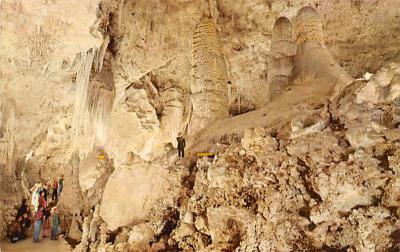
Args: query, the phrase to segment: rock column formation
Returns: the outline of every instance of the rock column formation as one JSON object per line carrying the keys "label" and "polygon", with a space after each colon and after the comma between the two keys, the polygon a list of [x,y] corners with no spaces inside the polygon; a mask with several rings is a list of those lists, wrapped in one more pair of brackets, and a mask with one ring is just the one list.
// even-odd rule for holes
{"label": "rock column formation", "polygon": [[270,99],[272,99],[284,91],[288,86],[292,78],[293,63],[293,59],[296,52],[295,42],[293,36],[292,27],[290,21],[285,17],[281,17],[276,20],[273,28],[271,45],[270,52],[270,57],[268,65],[268,83],[269,93]]}
{"label": "rock column formation", "polygon": [[15,106],[15,101],[7,97],[4,102],[0,111],[1,112],[0,129],[0,151],[2,156],[6,158],[0,161],[0,165],[5,167],[5,176],[11,176],[13,173],[14,159],[13,157],[15,141],[14,140],[16,119]]}
{"label": "rock column formation", "polygon": [[296,33],[297,53],[295,59],[294,77],[296,85],[297,84],[305,83],[317,79],[325,84],[332,83],[337,91],[353,81],[351,77],[341,68],[332,56],[327,50],[324,43],[321,21],[319,15],[315,9],[309,6],[299,9],[296,19]]}
{"label": "rock column formation", "polygon": [[163,115],[161,119],[161,131],[165,141],[166,142],[176,143],[176,138],[182,130],[182,126],[184,107],[184,95],[183,90],[176,86],[172,86],[164,91],[162,97],[164,97],[163,102],[164,104]]}
{"label": "rock column formation", "polygon": [[189,124],[188,133],[191,135],[205,128],[211,122],[228,116],[227,81],[227,77],[225,61],[223,56],[222,51],[213,20],[209,18],[203,18],[195,29],[193,37],[193,49],[194,67],[193,69],[195,81],[191,87],[191,93],[192,111],[191,120]]}
{"label": "rock column formation", "polygon": [[17,187],[18,187],[17,183],[11,183],[11,181],[15,181],[15,163],[14,159],[15,139],[14,141],[16,121],[15,104],[14,100],[6,97],[6,95],[2,95],[0,102],[0,174],[0,237],[4,237],[6,229],[7,223],[10,223],[14,219],[10,214],[14,212],[13,205],[14,201],[18,199],[19,195]]}

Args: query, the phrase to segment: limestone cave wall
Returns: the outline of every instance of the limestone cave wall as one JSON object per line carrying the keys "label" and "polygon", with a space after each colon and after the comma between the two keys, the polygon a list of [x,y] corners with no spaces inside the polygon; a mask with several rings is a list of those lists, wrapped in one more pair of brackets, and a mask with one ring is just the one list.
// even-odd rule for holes
{"label": "limestone cave wall", "polygon": [[[241,0],[88,0],[50,1],[0,0],[0,234],[2,238],[20,199],[29,196],[29,188],[33,184],[62,174],[66,175],[65,192],[58,203],[64,219],[65,239],[78,251],[146,251],[175,250],[202,251],[327,251],[331,250],[362,251],[383,251],[397,248],[399,221],[399,168],[400,2],[396,0],[311,0],[307,1]],[[180,132],[187,136],[187,159],[176,159],[176,138]],[[196,157],[196,152],[215,152],[214,159]],[[362,78],[367,71],[373,74],[371,78]]]}

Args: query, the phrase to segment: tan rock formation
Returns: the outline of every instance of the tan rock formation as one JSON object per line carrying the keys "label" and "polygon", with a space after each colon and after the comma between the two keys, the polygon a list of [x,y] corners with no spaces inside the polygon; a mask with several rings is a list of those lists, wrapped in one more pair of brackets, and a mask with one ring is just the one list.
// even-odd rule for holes
{"label": "tan rock formation", "polygon": [[107,130],[110,114],[113,104],[115,92],[114,87],[114,83],[113,70],[111,66],[111,53],[106,51],[108,44],[107,38],[100,48],[93,48],[79,56],[80,64],[78,68],[76,77],[77,91],[75,102],[75,106],[73,126],[75,146],[82,148],[82,139],[88,140],[89,145],[85,147],[90,151],[93,147],[104,146],[107,140]]}
{"label": "tan rock formation", "polygon": [[296,35],[297,51],[295,59],[294,78],[295,83],[299,84],[317,80],[321,82],[321,85],[330,85],[334,87],[336,91],[339,90],[352,82],[352,78],[339,65],[328,51],[324,43],[321,20],[319,15],[314,8],[308,6],[302,8],[298,13],[296,17]]}
{"label": "tan rock formation", "polygon": [[223,56],[214,21],[212,19],[203,17],[195,29],[193,36],[193,49],[194,69],[193,69],[195,81],[191,87],[191,96],[192,108],[191,117],[188,129],[188,134],[193,135],[203,129],[209,124],[214,121],[228,116],[227,83],[227,78],[225,61]]}
{"label": "tan rock formation", "polygon": [[14,150],[15,142],[16,112],[15,102],[13,99],[2,97],[1,109],[0,110],[1,115],[0,120],[1,118],[0,133],[1,138],[0,151],[0,155],[3,157],[0,166],[2,167],[4,176],[8,177],[14,175],[15,163]]}
{"label": "tan rock formation", "polygon": [[281,17],[276,20],[273,28],[272,35],[270,53],[270,58],[268,64],[268,84],[270,99],[274,99],[276,97],[288,88],[290,83],[292,80],[293,62],[294,56],[296,53],[295,41],[293,35],[292,27],[290,21],[285,17]]}
{"label": "tan rock formation", "polygon": [[91,206],[96,206],[100,201],[106,183],[108,179],[114,170],[112,162],[107,154],[101,149],[97,149],[88,154],[82,161],[79,168],[79,187],[81,188],[83,196],[87,199],[88,204]]}
{"label": "tan rock formation", "polygon": [[152,165],[147,163],[143,160],[137,159],[135,163],[128,167],[121,167],[112,174],[105,186],[100,207],[100,217],[106,222],[109,229],[113,230],[126,225],[139,223],[147,218],[150,210],[154,206],[155,202],[165,194],[164,189],[164,184],[166,180],[167,171],[156,164]]}
{"label": "tan rock formation", "polygon": [[186,103],[185,96],[182,89],[173,86],[167,88],[162,94],[163,104],[165,104],[163,109],[161,121],[161,133],[163,137],[165,142],[169,142],[174,144],[175,147],[177,145],[176,138],[183,130],[183,124],[184,120],[183,120],[185,105]]}
{"label": "tan rock formation", "polygon": [[[329,251],[396,251],[399,246],[399,122],[399,28],[400,4],[398,0],[363,1],[323,0],[299,1],[241,0],[233,1],[145,0],[125,1],[113,0],[57,1],[0,0],[0,236],[4,237],[6,225],[14,220],[17,205],[33,183],[64,174],[66,182],[58,204],[62,217],[62,229],[71,243],[80,241],[76,248],[83,251]],[[178,160],[174,148],[176,134],[183,131],[188,134],[187,158]],[[294,24],[298,49],[292,47],[289,22]],[[270,100],[269,88],[277,88],[278,99]],[[216,156],[197,158],[197,152],[213,152]],[[373,74],[371,78],[360,78],[367,71]],[[297,52],[292,66],[289,60]]]}

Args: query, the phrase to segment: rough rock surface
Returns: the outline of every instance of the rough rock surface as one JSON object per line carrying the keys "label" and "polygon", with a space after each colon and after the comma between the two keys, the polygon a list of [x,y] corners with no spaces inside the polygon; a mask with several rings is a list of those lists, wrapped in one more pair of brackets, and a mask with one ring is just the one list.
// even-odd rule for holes
{"label": "rough rock surface", "polygon": [[165,195],[164,187],[167,174],[166,170],[158,164],[154,165],[148,164],[142,161],[137,161],[129,167],[120,167],[110,176],[104,190],[100,207],[100,217],[107,223],[110,230],[114,230],[120,227],[134,223],[139,223],[147,218],[147,216],[155,201]]}
{"label": "rough rock surface", "polygon": [[[17,205],[33,183],[64,174],[66,183],[58,204],[63,219],[62,226],[66,240],[78,251],[397,251],[400,246],[400,182],[399,178],[400,166],[400,2],[396,0],[366,1],[322,0],[302,1],[246,0],[230,1],[151,0],[123,1],[111,0],[57,1],[0,0],[0,236],[4,237],[6,227],[13,219]],[[187,135],[186,158],[177,160],[175,138],[181,131]],[[196,152],[213,152],[216,156],[199,158]],[[369,80],[360,78],[367,71],[373,74]]]}

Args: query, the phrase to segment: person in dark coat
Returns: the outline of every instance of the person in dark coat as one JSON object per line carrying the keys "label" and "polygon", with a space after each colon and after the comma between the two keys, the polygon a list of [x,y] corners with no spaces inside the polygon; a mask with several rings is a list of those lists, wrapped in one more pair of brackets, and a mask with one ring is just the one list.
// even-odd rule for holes
{"label": "person in dark coat", "polygon": [[21,205],[18,210],[16,218],[17,221],[19,217],[24,216],[25,213],[28,213],[29,209],[27,203],[26,205],[27,199],[22,199]]}
{"label": "person in dark coat", "polygon": [[53,201],[58,200],[58,181],[56,177],[54,177],[52,188],[52,199]]}
{"label": "person in dark coat", "polygon": [[47,183],[46,183],[43,188],[42,190],[43,194],[43,196],[46,202],[47,202],[47,199],[49,192],[48,188]]}
{"label": "person in dark coat", "polygon": [[44,238],[50,236],[50,227],[51,229],[50,221],[51,213],[49,208],[48,207],[43,210],[43,228],[42,233]]}
{"label": "person in dark coat", "polygon": [[22,217],[23,217],[23,227],[26,229],[24,230],[28,230],[30,228],[31,224],[30,216],[28,214],[29,212],[25,213],[24,213]]}
{"label": "person in dark coat", "polygon": [[23,216],[19,216],[18,219],[13,222],[10,227],[8,235],[10,239],[11,242],[14,243],[18,241],[26,238],[26,230],[23,223]]}
{"label": "person in dark coat", "polygon": [[178,156],[180,157],[184,157],[184,149],[186,146],[185,138],[183,137],[181,133],[180,133],[178,137],[177,136],[178,148]]}

